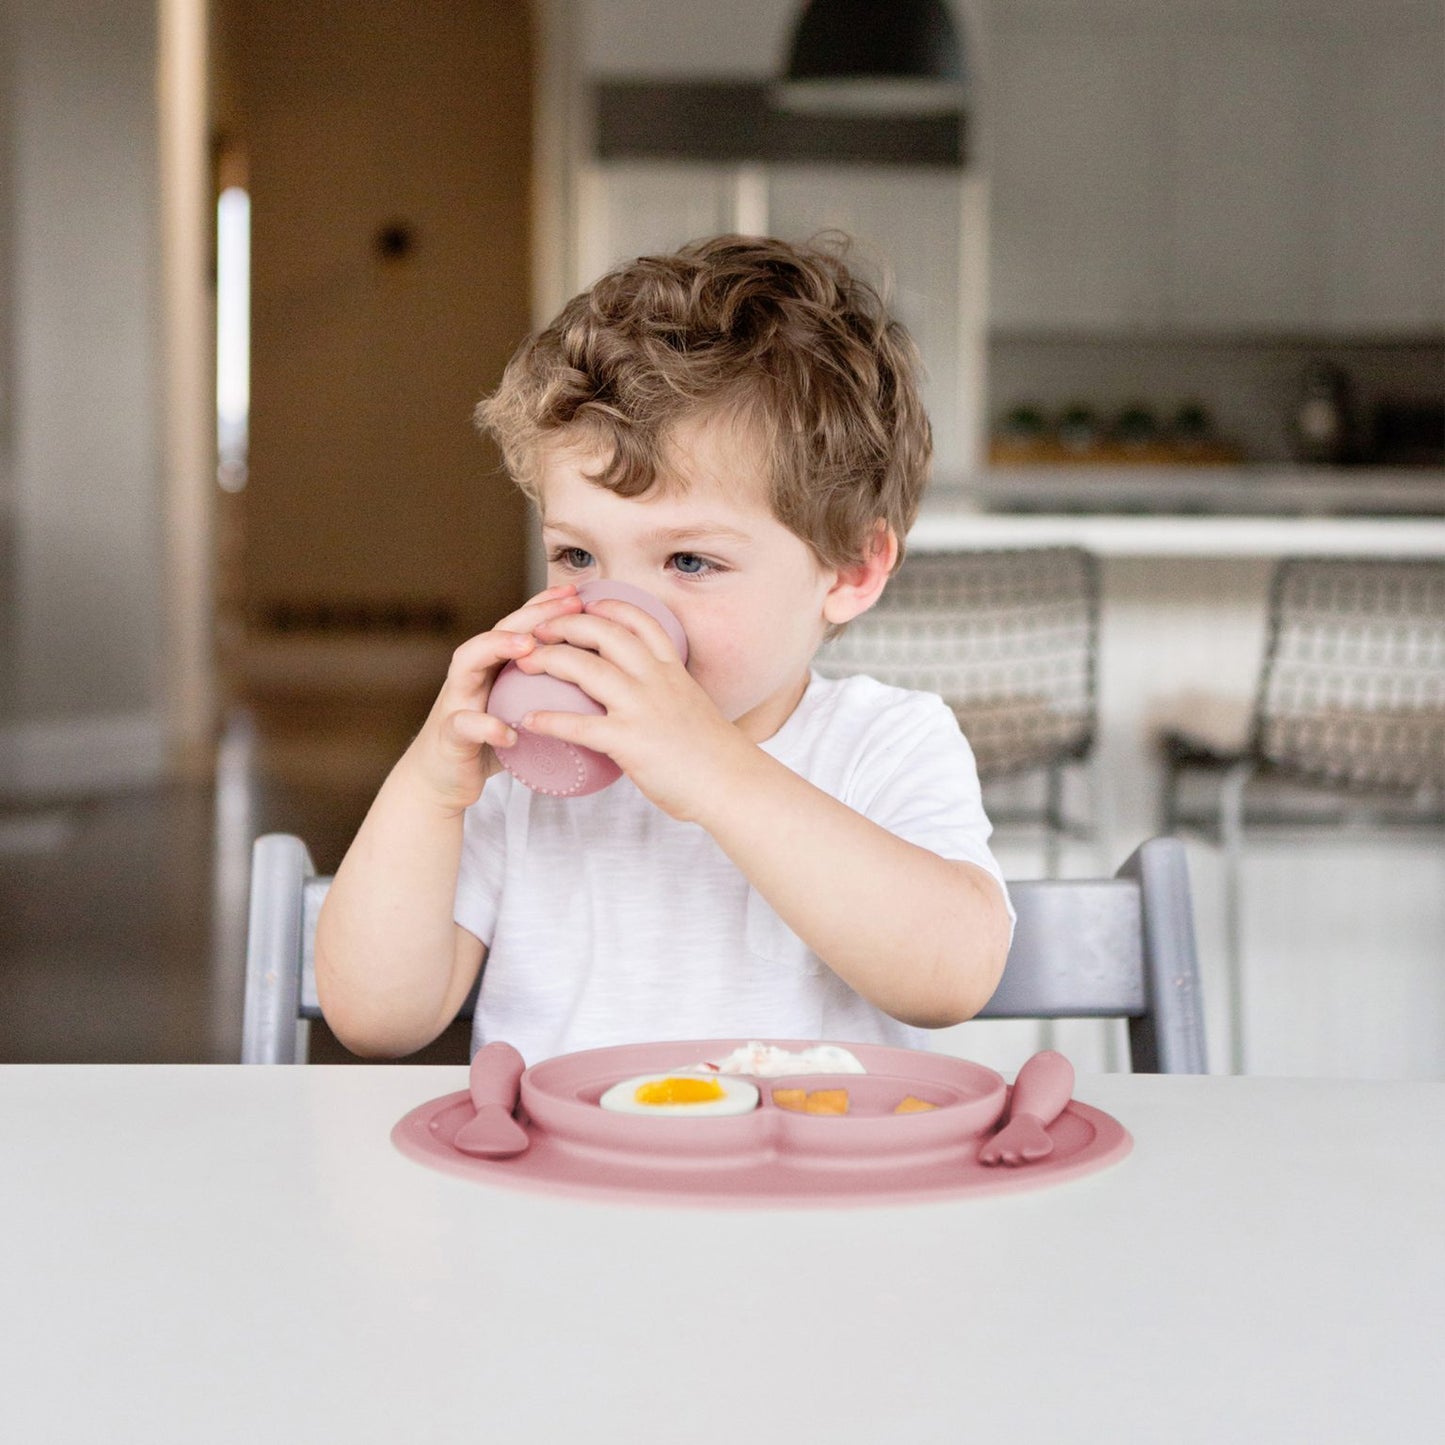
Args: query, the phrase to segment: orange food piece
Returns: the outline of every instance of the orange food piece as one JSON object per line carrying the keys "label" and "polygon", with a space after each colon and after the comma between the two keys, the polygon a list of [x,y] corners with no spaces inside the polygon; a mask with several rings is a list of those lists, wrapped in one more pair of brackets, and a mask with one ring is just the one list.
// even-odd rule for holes
{"label": "orange food piece", "polygon": [[772,1099],[779,1107],[817,1115],[846,1115],[849,1107],[849,1097],[847,1089],[805,1091],[799,1088],[782,1088],[773,1090]]}
{"label": "orange food piece", "polygon": [[935,1110],[938,1106],[909,1094],[892,1110],[896,1114],[905,1114]]}

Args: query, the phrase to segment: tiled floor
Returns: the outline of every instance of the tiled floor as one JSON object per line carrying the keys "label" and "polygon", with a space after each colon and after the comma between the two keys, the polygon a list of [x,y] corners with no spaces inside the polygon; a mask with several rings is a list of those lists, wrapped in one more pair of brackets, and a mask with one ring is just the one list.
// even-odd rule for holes
{"label": "tiled floor", "polygon": [[[333,872],[383,776],[419,720],[414,708],[341,702],[257,706],[230,714],[214,777],[84,802],[0,812],[0,1062],[230,1062],[239,1057],[249,841],[262,831],[291,831],[305,838],[320,872]],[[416,1061],[465,1061],[465,1029],[453,1029]],[[338,1063],[351,1057],[318,1025],[312,1032],[312,1059]]]}

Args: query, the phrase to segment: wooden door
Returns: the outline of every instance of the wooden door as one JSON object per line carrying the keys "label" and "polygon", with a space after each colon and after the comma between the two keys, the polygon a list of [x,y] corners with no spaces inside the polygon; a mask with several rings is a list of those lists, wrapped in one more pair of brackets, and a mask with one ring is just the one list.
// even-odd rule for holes
{"label": "wooden door", "polygon": [[532,63],[526,0],[436,0],[404,8],[381,0],[222,0],[217,19],[218,114],[223,141],[245,155],[252,203],[252,360],[249,468],[243,495],[238,590],[248,632],[414,632],[460,638],[487,625],[523,598],[526,581],[526,506],[471,423],[472,411],[528,328]]}

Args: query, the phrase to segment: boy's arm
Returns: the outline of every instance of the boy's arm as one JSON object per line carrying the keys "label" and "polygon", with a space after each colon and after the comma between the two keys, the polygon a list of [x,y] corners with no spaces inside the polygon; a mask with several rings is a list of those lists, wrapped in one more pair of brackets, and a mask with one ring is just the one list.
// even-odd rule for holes
{"label": "boy's arm", "polygon": [[386,779],[336,874],[317,921],[316,972],[318,995],[327,1024],[343,1045],[362,1056],[399,1057],[416,1051],[437,1037],[455,1017],[483,962],[485,950],[478,940],[452,920],[462,841],[462,814],[438,807],[413,775],[416,763],[409,749]]}
{"label": "boy's arm", "polygon": [[972,1017],[989,1000],[1001,977],[1010,939],[1009,915],[996,879],[974,864],[946,859],[904,840],[831,796],[742,738],[727,770],[727,782],[710,790],[710,800],[696,817],[788,926],[853,989],[892,1016],[917,1027],[945,1027]]}
{"label": "boy's arm", "polygon": [[569,585],[544,591],[496,626],[457,648],[445,683],[423,727],[385,781],[334,878],[318,919],[316,946],[317,993],[328,1025],[346,1047],[365,1056],[397,1057],[414,1051],[435,1039],[454,1018],[478,974],[485,952],[481,942],[453,921],[465,813],[499,765],[492,750],[516,741],[511,728],[485,712],[492,682],[503,663],[533,650],[532,628],[580,609],[575,587]]}
{"label": "boy's arm", "polygon": [[725,720],[686,670],[656,621],[625,603],[610,601],[540,629],[541,648],[518,665],[526,672],[544,672],[576,683],[607,708],[604,716],[541,712],[524,719],[526,727],[610,754],[652,802],[672,816],[704,827],[789,927],[852,988],[888,1013],[915,1026],[944,1027],[971,1017],[988,1001],[1001,976],[1011,935],[1002,889],[984,870],[911,844],[826,793],[763,751]]}

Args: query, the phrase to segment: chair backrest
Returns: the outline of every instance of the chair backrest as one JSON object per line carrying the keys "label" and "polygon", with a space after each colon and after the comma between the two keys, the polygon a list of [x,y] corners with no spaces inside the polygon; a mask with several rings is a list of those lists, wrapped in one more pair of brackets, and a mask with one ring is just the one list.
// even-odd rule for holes
{"label": "chair backrest", "polygon": [[1094,739],[1099,595],[1096,559],[1084,549],[1065,547],[920,554],[907,558],[876,604],[819,651],[814,666],[827,677],[865,672],[888,684],[937,693],[952,707],[974,751],[981,778],[996,778],[1088,755]]}
{"label": "chair backrest", "polygon": [[978,1017],[999,1019],[1123,1017],[1127,1023],[1133,1072],[1204,1073],[1207,1066],[1190,885],[1184,846],[1177,838],[1159,837],[1143,843],[1110,879],[1055,879],[1009,882],[1009,892],[1018,916],[1007,965],[999,987]]}
{"label": "chair backrest", "polygon": [[1405,791],[1445,787],[1445,561],[1437,559],[1289,558],[1278,564],[1272,584],[1266,654],[1256,705],[1252,749],[1264,763],[1302,776],[1351,787]]}
{"label": "chair backrest", "polygon": [[[1161,837],[1142,844],[1112,879],[1040,880],[1009,883],[1019,920],[1003,981],[980,1018],[1124,1017],[1128,1022],[1132,1069],[1137,1072],[1200,1073],[1206,1069],[1203,1025],[1187,864],[1181,842]],[[314,944],[316,920],[331,879],[317,876],[303,841],[288,834],[259,837],[253,850],[242,1061],[246,1063],[305,1063],[309,1021],[321,1018],[315,987]],[[469,1018],[475,1002],[475,989],[461,1013]]]}
{"label": "chair backrest", "polygon": [[242,1049],[242,1063],[305,1063],[310,1020],[321,1017],[315,988],[314,943],[317,915],[331,879],[318,876],[303,840],[288,834],[268,834],[256,839],[252,851]]}

